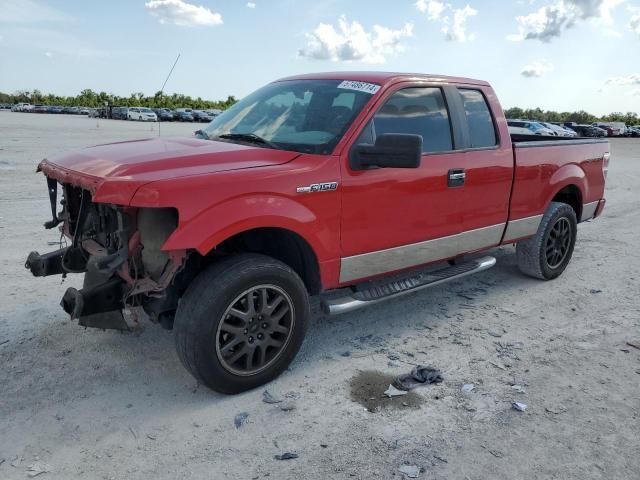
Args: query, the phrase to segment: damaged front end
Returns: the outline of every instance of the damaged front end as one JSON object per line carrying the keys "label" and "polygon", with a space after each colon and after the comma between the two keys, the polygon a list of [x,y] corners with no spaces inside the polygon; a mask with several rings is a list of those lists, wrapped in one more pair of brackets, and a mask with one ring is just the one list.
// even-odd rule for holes
{"label": "damaged front end", "polygon": [[[59,228],[67,246],[43,255],[31,251],[24,266],[35,276],[66,275],[70,273],[85,273],[83,289],[68,288],[61,301],[61,306],[73,319],[77,319],[80,325],[105,329],[131,330],[137,323],[135,314],[126,320],[122,311],[128,307],[143,307],[152,319],[170,329],[178,300],[175,281],[186,260],[186,251],[164,252],[161,247],[177,226],[178,214],[174,208],[137,208],[93,202],[91,191],[76,185],[60,182],[48,176],[47,180],[52,218],[44,224],[46,229]],[[59,186],[62,191],[60,203],[63,211],[57,212]]]}

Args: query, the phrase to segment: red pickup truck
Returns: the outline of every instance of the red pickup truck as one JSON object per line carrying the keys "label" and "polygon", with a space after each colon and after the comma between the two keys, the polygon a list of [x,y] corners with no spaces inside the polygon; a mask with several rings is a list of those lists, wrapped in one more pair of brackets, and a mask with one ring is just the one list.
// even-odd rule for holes
{"label": "red pickup truck", "polygon": [[572,255],[578,224],[602,213],[610,147],[606,140],[511,135],[493,89],[485,81],[415,74],[341,72],[290,77],[269,84],[234,105],[191,138],[160,138],[101,145],[43,160],[37,169],[46,175],[52,215],[45,228],[59,227],[70,240],[67,247],[44,255],[32,251],[25,265],[36,276],[85,272],[83,289],[68,288],[61,306],[84,327],[128,329],[137,318],[121,312],[145,310],[151,320],[174,331],[176,349],[184,366],[201,382],[220,392],[234,393],[261,385],[279,375],[297,354],[310,319],[309,296],[318,296],[327,314],[341,313],[487,269],[495,264],[495,258],[478,254],[503,244],[516,244],[517,262],[524,273],[547,281],[563,273]]}

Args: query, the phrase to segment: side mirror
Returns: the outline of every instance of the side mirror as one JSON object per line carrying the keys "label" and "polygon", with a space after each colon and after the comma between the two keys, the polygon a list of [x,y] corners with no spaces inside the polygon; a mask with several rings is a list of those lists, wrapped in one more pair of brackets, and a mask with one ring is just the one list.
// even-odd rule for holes
{"label": "side mirror", "polygon": [[422,148],[422,136],[411,134],[383,134],[376,137],[375,145],[363,144],[357,144],[351,149],[350,156],[350,164],[352,169],[357,170],[364,170],[372,167],[387,168],[418,168],[421,162]]}

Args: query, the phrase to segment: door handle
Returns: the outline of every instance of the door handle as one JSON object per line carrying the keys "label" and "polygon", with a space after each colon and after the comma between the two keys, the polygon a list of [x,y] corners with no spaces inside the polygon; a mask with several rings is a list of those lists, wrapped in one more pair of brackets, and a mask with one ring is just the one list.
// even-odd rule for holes
{"label": "door handle", "polygon": [[452,169],[448,171],[448,187],[455,187],[464,185],[466,178],[466,174],[464,169]]}

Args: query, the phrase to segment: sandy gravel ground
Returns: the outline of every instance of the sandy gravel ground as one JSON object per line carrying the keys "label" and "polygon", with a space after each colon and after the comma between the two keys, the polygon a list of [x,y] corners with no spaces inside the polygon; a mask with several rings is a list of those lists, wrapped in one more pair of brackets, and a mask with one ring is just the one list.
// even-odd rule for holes
{"label": "sandy gravel ground", "polygon": [[[46,155],[91,144],[157,135],[157,125],[110,121],[74,117],[0,112],[0,479],[21,479],[45,469],[38,479],[156,479],[379,479],[402,478],[401,465],[417,465],[423,479],[638,479],[640,475],[640,351],[625,343],[640,338],[640,140],[613,140],[605,216],[581,227],[573,260],[563,277],[548,284],[522,276],[515,265],[513,248],[497,249],[498,266],[488,272],[342,317],[325,318],[317,314],[301,353],[286,373],[267,387],[273,395],[285,398],[295,409],[288,411],[262,402],[263,388],[236,396],[220,396],[198,385],[181,366],[174,351],[171,333],[147,323],[139,336],[83,329],[71,323],[58,305],[65,288],[80,284],[80,278],[32,278],[22,266],[29,250],[48,251],[58,236],[41,228],[49,213],[44,179],[34,173],[35,164]],[[410,399],[397,399],[369,412],[363,406],[375,390],[381,394],[388,376],[406,372],[416,363],[434,365],[446,373],[445,383],[421,389]],[[188,135],[195,129],[191,124],[163,125],[163,134]],[[299,458],[278,462],[273,455],[295,452]],[[241,428],[234,427],[234,418],[242,412],[249,414]],[[525,413],[511,409],[513,400],[529,405]],[[461,386],[472,382],[476,388],[463,394]]]}

